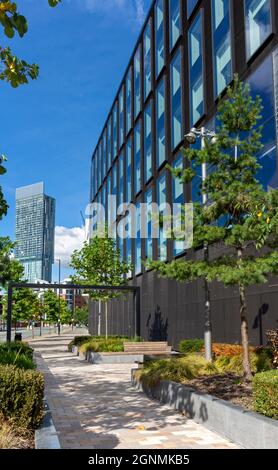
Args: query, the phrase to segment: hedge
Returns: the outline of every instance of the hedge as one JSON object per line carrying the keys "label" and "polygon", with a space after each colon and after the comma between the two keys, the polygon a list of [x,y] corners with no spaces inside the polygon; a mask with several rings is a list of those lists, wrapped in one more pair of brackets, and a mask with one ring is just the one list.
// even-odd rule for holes
{"label": "hedge", "polygon": [[5,418],[14,421],[17,426],[28,429],[36,429],[41,423],[44,413],[43,407],[44,387],[44,381],[43,374],[37,371],[20,369],[15,366],[7,365],[0,365],[0,410]]}
{"label": "hedge", "polygon": [[253,387],[254,407],[256,411],[267,416],[271,418],[278,419],[278,370],[270,370],[272,371],[263,372],[256,374],[253,380]]}

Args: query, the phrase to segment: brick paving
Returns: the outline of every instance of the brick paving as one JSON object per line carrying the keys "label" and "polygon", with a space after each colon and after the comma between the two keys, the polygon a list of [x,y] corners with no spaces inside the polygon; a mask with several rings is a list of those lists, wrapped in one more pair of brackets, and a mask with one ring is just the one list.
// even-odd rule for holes
{"label": "brick paving", "polygon": [[47,337],[30,343],[35,350],[38,367],[45,374],[46,388],[46,399],[51,411],[62,449],[209,449],[220,448],[225,449],[238,448],[238,446],[224,438],[165,406],[146,397],[144,393],[136,390],[131,386],[130,375],[132,364],[95,365],[86,363],[68,352],[66,346],[73,336],[68,335]]}

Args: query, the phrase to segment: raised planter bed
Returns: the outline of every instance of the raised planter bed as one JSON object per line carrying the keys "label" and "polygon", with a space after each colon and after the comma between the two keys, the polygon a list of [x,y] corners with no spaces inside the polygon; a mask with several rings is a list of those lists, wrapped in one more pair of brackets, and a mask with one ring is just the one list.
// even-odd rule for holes
{"label": "raised planter bed", "polygon": [[250,449],[278,449],[278,421],[265,417],[261,415],[244,409],[238,406],[217,398],[210,395],[199,393],[189,387],[174,382],[166,381],[162,381],[153,388],[144,386],[135,376],[137,369],[133,369],[131,375],[132,385],[143,391],[148,395],[157,400],[184,414],[188,417],[238,444],[243,447]]}

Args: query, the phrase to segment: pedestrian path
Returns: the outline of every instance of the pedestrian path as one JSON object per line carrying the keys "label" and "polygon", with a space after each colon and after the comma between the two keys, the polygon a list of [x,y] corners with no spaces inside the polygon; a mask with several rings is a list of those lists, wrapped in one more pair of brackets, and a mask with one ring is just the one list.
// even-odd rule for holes
{"label": "pedestrian path", "polygon": [[144,393],[136,390],[131,386],[130,375],[133,364],[91,365],[67,352],[67,344],[72,338],[69,334],[59,337],[43,338],[30,343],[36,352],[38,367],[45,374],[46,388],[46,399],[52,413],[52,417],[63,449],[209,449],[224,449],[239,448],[235,444],[165,406],[146,397]]}

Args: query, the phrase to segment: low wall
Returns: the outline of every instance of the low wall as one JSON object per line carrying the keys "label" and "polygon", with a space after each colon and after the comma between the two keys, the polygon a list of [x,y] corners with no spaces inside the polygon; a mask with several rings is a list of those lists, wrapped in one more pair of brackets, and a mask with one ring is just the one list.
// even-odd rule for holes
{"label": "low wall", "polygon": [[140,389],[153,398],[184,414],[190,418],[238,444],[243,447],[250,449],[278,449],[278,421],[268,418],[212,396],[199,393],[190,388],[178,383],[167,381],[162,381],[152,389],[143,385],[136,379],[135,374],[137,369],[133,369],[131,375],[132,385]]}
{"label": "low wall", "polygon": [[57,432],[52,419],[51,413],[47,404],[45,402],[45,413],[44,418],[42,424],[39,429],[35,430],[35,449],[59,449],[61,448]]}

